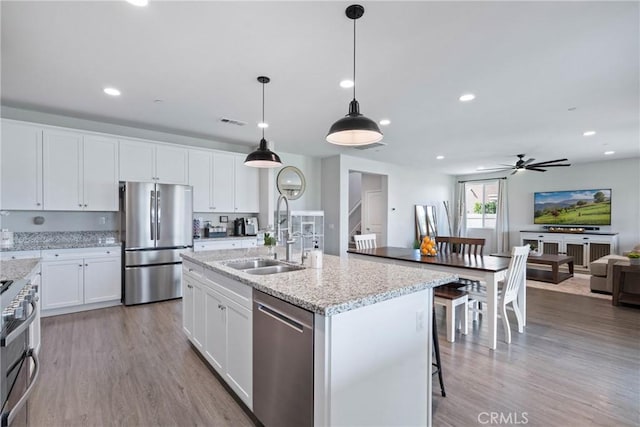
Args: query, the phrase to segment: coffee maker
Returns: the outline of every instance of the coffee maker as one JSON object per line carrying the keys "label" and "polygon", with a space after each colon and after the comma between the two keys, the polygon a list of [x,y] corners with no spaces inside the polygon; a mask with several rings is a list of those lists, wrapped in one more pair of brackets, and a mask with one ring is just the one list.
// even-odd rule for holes
{"label": "coffee maker", "polygon": [[238,218],[234,220],[234,236],[244,236],[245,234],[245,219],[243,218]]}
{"label": "coffee maker", "polygon": [[250,236],[256,236],[258,231],[258,219],[255,217],[249,217],[245,218],[245,235]]}

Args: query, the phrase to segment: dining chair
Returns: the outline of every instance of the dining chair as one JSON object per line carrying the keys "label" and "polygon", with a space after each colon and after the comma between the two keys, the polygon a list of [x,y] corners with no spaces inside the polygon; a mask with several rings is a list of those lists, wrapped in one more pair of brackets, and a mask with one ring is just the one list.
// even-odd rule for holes
{"label": "dining chair", "polygon": [[372,249],[377,247],[376,242],[376,234],[362,234],[360,235],[355,235],[353,236],[355,243],[357,249]]}
{"label": "dining chair", "polygon": [[436,244],[438,252],[445,254],[457,253],[463,255],[482,256],[486,240],[482,238],[453,237],[449,236],[436,236]]}
{"label": "dining chair", "polygon": [[[512,248],[509,266],[504,279],[498,282],[498,302],[500,309],[498,314],[502,319],[505,331],[506,339],[506,343],[511,343],[511,332],[508,318],[506,310],[508,308],[514,311],[517,321],[519,333],[523,333],[524,318],[517,302],[518,292],[521,286],[526,286],[526,267],[527,259],[530,249],[529,245]],[[486,302],[487,297],[486,292],[486,286],[482,286],[479,291],[469,291],[469,299],[479,302]],[[482,312],[475,304],[470,304],[470,310]],[[512,307],[507,307],[509,303]]]}

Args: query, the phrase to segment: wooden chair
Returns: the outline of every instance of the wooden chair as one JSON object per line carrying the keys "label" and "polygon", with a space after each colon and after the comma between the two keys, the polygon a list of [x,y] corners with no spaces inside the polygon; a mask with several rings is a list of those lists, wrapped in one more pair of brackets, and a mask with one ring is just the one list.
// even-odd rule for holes
{"label": "wooden chair", "polygon": [[[511,342],[511,332],[507,315],[507,305],[511,302],[511,308],[515,313],[518,325],[518,332],[523,334],[523,316],[518,306],[517,299],[520,286],[526,286],[526,265],[530,247],[527,245],[519,247],[512,248],[510,263],[504,280],[498,282],[499,306],[500,308],[499,315],[502,319],[505,330],[507,344]],[[469,292],[469,296],[478,302],[482,301],[486,301],[486,287],[484,287],[484,292]],[[472,306],[471,309],[476,311],[476,307]]]}
{"label": "wooden chair", "polygon": [[485,238],[479,238],[453,237],[447,236],[436,236],[436,243],[438,251],[445,254],[450,253],[456,253],[464,255],[482,256],[485,243]]}
{"label": "wooden chair", "polygon": [[[468,321],[467,317],[468,309],[468,293],[457,289],[448,288],[445,286],[441,286],[434,289],[434,304],[445,307],[446,315],[446,333],[448,342],[455,342],[455,329],[460,327],[464,335],[468,335]],[[456,323],[456,311],[459,306],[462,306],[462,316],[458,317],[458,321]]]}
{"label": "wooden chair", "polygon": [[377,247],[376,242],[376,234],[362,234],[360,235],[355,235],[353,236],[355,243],[357,249],[372,249]]}

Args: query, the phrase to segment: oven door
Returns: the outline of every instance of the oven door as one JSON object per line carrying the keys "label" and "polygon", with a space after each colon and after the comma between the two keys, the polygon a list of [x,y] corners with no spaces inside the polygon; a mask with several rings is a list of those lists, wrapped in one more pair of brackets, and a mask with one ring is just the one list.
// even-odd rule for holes
{"label": "oven door", "polygon": [[[2,393],[2,411],[0,417],[0,427],[10,426],[15,427],[27,425],[27,401],[35,385],[40,369],[38,358],[33,348],[29,348],[29,326],[38,317],[37,306],[34,300],[31,304],[32,310],[26,319],[8,330],[4,330],[0,339]],[[33,363],[33,370],[30,369],[30,358]]]}

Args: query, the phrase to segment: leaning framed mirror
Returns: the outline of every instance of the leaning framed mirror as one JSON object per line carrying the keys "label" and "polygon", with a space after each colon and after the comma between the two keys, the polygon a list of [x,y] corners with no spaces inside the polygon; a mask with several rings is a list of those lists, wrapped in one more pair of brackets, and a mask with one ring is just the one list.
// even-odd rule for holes
{"label": "leaning framed mirror", "polygon": [[416,240],[421,241],[423,237],[428,236],[433,237],[437,237],[437,232],[436,211],[435,206],[427,205],[415,205],[415,216],[416,236]]}
{"label": "leaning framed mirror", "polygon": [[285,196],[290,200],[296,200],[302,196],[306,188],[306,181],[303,173],[297,167],[291,166],[285,166],[278,174],[276,180],[277,189],[280,194]]}

